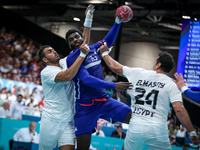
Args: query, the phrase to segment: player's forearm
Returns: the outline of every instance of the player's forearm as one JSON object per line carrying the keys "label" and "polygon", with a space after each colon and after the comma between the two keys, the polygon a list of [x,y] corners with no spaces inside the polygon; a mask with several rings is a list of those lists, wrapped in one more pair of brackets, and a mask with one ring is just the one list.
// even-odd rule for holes
{"label": "player's forearm", "polygon": [[103,40],[106,41],[106,42],[109,48],[110,47],[112,46],[114,42],[117,37],[121,24],[122,23],[118,24],[115,22],[113,26],[109,32],[107,34]]}
{"label": "player's forearm", "polygon": [[83,84],[84,84],[91,87],[98,88],[111,89],[115,89],[115,84],[114,82],[110,82],[102,80],[98,78],[91,76],[92,75],[81,74],[79,78]]}
{"label": "player's forearm", "polygon": [[183,107],[185,106],[183,106],[179,108],[175,108],[175,111],[177,116],[180,121],[186,128],[189,132],[193,131],[194,129],[192,125],[191,121],[187,112],[185,108]]}
{"label": "player's forearm", "polygon": [[90,36],[90,28],[86,27],[84,27],[83,34],[82,33],[83,37],[83,38],[86,44],[89,44]]}
{"label": "player's forearm", "polygon": [[114,72],[120,75],[123,75],[123,65],[122,65],[116,61],[110,56],[109,55],[105,55],[103,58],[109,68]]}
{"label": "player's forearm", "polygon": [[63,79],[65,81],[70,81],[74,78],[78,71],[80,67],[80,66],[84,60],[84,57],[78,56],[78,57],[74,63],[73,63],[71,67],[64,72]]}

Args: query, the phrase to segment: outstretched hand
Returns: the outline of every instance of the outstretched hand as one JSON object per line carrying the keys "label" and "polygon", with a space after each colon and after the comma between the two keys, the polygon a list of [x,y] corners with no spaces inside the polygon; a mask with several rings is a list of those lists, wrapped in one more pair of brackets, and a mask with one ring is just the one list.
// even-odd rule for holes
{"label": "outstretched hand", "polygon": [[[90,13],[88,15],[90,17],[90,19],[93,19],[93,13],[95,9],[94,9],[95,6],[93,4],[90,4],[87,8],[85,12],[85,16],[87,16],[87,13]],[[89,19],[89,18],[88,18]]]}
{"label": "outstretched hand", "polygon": [[178,73],[175,73],[174,76],[176,80],[174,80],[177,85],[180,91],[183,86],[187,86],[185,82],[184,83],[184,79],[181,73],[180,72],[180,76]]}
{"label": "outstretched hand", "polygon": [[115,89],[121,91],[126,91],[127,89],[131,90],[133,86],[132,83],[128,82],[117,82],[115,85]]}

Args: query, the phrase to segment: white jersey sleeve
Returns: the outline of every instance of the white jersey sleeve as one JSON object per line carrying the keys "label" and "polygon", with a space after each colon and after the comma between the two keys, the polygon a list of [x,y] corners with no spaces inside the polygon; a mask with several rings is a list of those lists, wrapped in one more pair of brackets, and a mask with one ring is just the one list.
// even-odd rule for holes
{"label": "white jersey sleeve", "polygon": [[53,69],[49,67],[47,67],[41,72],[41,76],[45,83],[46,82],[51,83],[55,83],[55,79],[58,73],[61,72],[61,68],[57,67],[56,67]]}
{"label": "white jersey sleeve", "polygon": [[182,102],[182,95],[176,84],[175,83],[173,84],[172,85],[170,92],[170,102],[172,103],[178,101]]}
{"label": "white jersey sleeve", "polygon": [[140,71],[145,70],[142,68],[132,68],[125,66],[123,68],[123,75],[128,78],[130,75],[131,73],[131,77],[137,76]]}
{"label": "white jersey sleeve", "polygon": [[64,68],[61,70],[67,70],[68,69],[66,59],[68,58],[66,57],[64,58],[59,60],[59,63],[62,68]]}

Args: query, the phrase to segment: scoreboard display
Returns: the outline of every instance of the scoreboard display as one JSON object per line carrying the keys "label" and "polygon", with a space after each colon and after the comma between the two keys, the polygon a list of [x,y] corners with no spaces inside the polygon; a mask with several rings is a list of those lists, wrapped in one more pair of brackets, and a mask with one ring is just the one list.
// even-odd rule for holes
{"label": "scoreboard display", "polygon": [[188,82],[188,86],[191,90],[192,89],[200,90],[200,23],[199,21],[191,20],[183,20],[182,27],[181,35],[179,52],[177,69],[177,73],[182,73],[185,82]]}

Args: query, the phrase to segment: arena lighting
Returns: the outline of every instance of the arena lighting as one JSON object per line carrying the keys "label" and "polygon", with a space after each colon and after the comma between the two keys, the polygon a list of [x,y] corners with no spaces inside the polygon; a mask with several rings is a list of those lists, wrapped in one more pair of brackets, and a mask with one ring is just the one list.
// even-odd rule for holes
{"label": "arena lighting", "polygon": [[183,19],[190,19],[190,16],[182,16]]}
{"label": "arena lighting", "polygon": [[194,18],[195,21],[197,21],[197,18]]}
{"label": "arena lighting", "polygon": [[80,21],[80,19],[76,17],[74,17],[73,20],[76,21]]}

